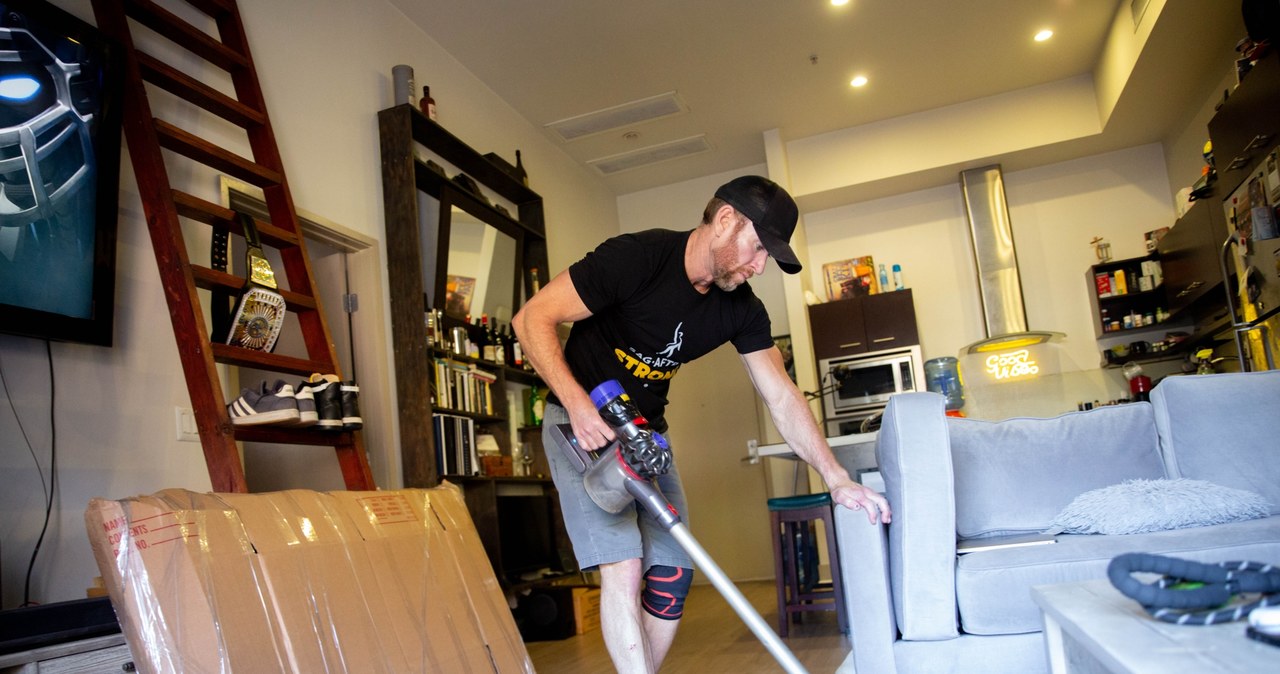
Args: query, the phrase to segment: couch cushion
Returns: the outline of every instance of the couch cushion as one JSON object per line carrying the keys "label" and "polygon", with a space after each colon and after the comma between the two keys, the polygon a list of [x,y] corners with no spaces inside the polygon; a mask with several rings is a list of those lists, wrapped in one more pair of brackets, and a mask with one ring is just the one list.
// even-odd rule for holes
{"label": "couch cushion", "polygon": [[1065,414],[1049,419],[1017,418],[995,422],[952,418],[947,419],[954,470],[957,536],[969,538],[1047,530],[1054,517],[1075,498],[1084,492],[1134,478],[1154,479],[1164,477],[1164,466],[1159,452],[1151,405],[1136,403]]}
{"label": "couch cushion", "polygon": [[1258,493],[1272,503],[1271,514],[1280,514],[1280,436],[1276,422],[1280,415],[1280,371],[1166,377],[1152,392],[1156,424],[1170,477],[1192,478]]}
{"label": "couch cushion", "polygon": [[1252,492],[1216,485],[1207,481],[1180,478],[1169,480],[1129,480],[1081,494],[1054,519],[1052,530],[1074,534],[1132,534],[1203,526],[1268,517],[1271,505],[1262,497]]}
{"label": "couch cushion", "polygon": [[975,552],[958,557],[956,578],[957,603],[963,633],[990,635],[1036,632],[1042,629],[1040,613],[1030,596],[1032,586],[1106,578],[1106,567],[1112,558],[1125,552],[1145,552],[1205,562],[1235,561],[1280,562],[1280,515],[1267,518],[1205,527],[1129,535],[1060,535],[1056,544]]}

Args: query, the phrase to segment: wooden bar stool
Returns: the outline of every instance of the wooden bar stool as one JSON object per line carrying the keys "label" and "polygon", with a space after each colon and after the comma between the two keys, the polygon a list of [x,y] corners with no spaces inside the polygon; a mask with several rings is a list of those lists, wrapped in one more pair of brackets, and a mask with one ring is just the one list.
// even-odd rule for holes
{"label": "wooden bar stool", "polygon": [[[841,633],[848,633],[848,621],[840,572],[839,553],[835,540],[832,502],[829,493],[822,493],[768,499],[771,520],[779,619],[779,636],[787,637],[791,614],[812,611],[836,610],[838,616],[838,623]],[[832,578],[831,583],[818,583],[816,549],[813,521],[822,520],[827,542]]]}

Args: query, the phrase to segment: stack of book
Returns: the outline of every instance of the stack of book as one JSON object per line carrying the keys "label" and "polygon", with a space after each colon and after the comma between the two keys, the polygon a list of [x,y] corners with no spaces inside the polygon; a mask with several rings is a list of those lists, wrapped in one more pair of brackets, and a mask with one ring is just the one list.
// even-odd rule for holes
{"label": "stack of book", "polygon": [[471,418],[448,414],[434,414],[433,419],[433,428],[437,459],[437,470],[439,475],[477,475],[480,471],[480,464],[476,449],[475,436],[475,422]]}
{"label": "stack of book", "polygon": [[470,364],[446,358],[436,358],[435,363],[435,375],[433,401],[435,406],[478,415],[494,415],[494,403],[492,395],[492,386],[497,380],[496,375]]}

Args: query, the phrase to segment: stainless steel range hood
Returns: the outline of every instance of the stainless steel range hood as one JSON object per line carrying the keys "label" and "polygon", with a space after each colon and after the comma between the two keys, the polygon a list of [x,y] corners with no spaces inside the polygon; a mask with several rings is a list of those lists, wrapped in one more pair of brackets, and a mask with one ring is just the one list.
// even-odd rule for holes
{"label": "stainless steel range hood", "polygon": [[1028,330],[1025,307],[1017,257],[1004,189],[1002,172],[999,164],[960,172],[960,178],[977,272],[986,338],[963,348],[962,354],[1054,341],[1063,337],[1062,333]]}

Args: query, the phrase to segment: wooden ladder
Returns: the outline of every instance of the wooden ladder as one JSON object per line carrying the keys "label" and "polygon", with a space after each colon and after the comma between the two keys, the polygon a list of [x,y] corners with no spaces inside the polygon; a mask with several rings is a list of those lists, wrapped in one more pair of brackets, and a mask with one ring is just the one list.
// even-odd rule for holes
{"label": "wooden ladder", "polygon": [[[124,130],[138,184],[213,489],[224,493],[249,491],[236,441],[334,446],[348,490],[376,489],[359,432],[334,432],[266,426],[233,428],[215,365],[219,363],[306,376],[314,372],[341,374],[317,293],[276,142],[235,0],[187,0],[191,6],[209,16],[220,40],[149,0],[92,0],[99,28],[123,47],[125,65]],[[190,263],[180,218],[243,235],[235,212],[171,186],[163,149],[262,188],[271,223],[256,222],[263,245],[279,249],[289,290],[280,290],[301,329],[308,357],[302,358],[231,346],[210,339],[197,289],[240,291],[246,279]],[[252,160],[154,117],[148,97],[146,82],[246,130]],[[135,47],[130,27],[130,19],[229,74],[236,94],[233,98]]]}

